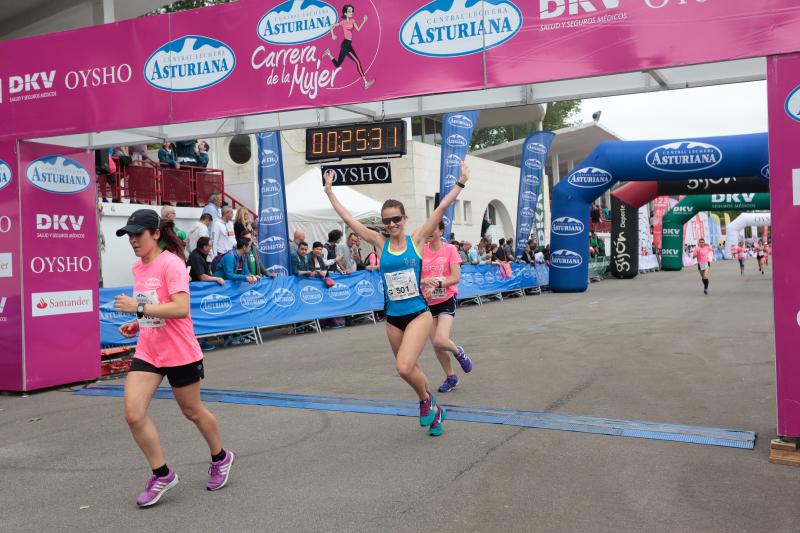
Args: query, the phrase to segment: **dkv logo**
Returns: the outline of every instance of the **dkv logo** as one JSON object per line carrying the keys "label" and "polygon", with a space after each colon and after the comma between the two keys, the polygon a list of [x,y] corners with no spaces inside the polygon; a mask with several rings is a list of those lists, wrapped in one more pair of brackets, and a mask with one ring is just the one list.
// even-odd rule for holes
{"label": "dkv logo", "polygon": [[693,214],[695,211],[695,207],[690,205],[677,205],[672,208],[672,213],[679,214]]}
{"label": "dkv logo", "polygon": [[561,249],[553,252],[551,255],[551,266],[563,269],[569,269],[578,267],[582,265],[583,259],[581,255],[573,251]]}
{"label": "dkv logo", "polygon": [[4,161],[0,159],[0,190],[2,190],[11,183],[12,177],[12,171],[10,166]]}
{"label": "dkv logo", "polygon": [[564,236],[571,236],[580,234],[584,232],[585,226],[583,222],[574,218],[564,216],[566,217],[560,217],[552,221],[552,232],[557,235]]}
{"label": "dkv logo", "polygon": [[574,172],[568,177],[567,182],[575,187],[587,189],[603,187],[610,184],[613,180],[612,174],[606,170],[594,167],[585,167]]}
{"label": "dkv logo", "polygon": [[663,236],[670,237],[680,237],[682,233],[682,228],[670,228],[664,227],[662,231],[663,235]]}
{"label": "dkv logo", "polygon": [[723,152],[714,145],[700,142],[680,141],[653,148],[646,156],[646,162],[649,167],[659,171],[677,173],[694,172],[709,169],[719,164],[723,158]]}
{"label": "dkv logo", "polygon": [[92,184],[94,180],[90,176],[88,171],[78,162],[64,156],[47,156],[34,161],[26,168],[26,177],[31,184],[40,189],[49,192],[60,194],[73,194],[83,191]]}
{"label": "dkv logo", "polygon": [[338,22],[338,11],[328,3],[320,0],[288,0],[275,7],[264,15],[258,23],[257,30],[259,37],[265,42],[276,45],[294,45],[312,41],[324,36],[330,32],[332,26]]}
{"label": "dkv logo", "polygon": [[232,301],[228,296],[217,294],[212,294],[202,298],[200,308],[205,313],[211,315],[222,315],[229,311],[232,307]]}
{"label": "dkv logo", "polygon": [[233,71],[236,65],[236,57],[231,47],[220,41],[202,36],[188,35],[169,42],[158,49],[150,56],[145,64],[144,71],[145,81],[155,88],[172,92],[186,92],[200,90],[216,85],[226,79]]}
{"label": "dkv logo", "polygon": [[510,0],[434,0],[414,12],[402,25],[400,31],[400,43],[410,52],[420,55],[434,57],[449,57],[470,55],[499,46],[511,39],[521,30],[523,23],[522,11]]}

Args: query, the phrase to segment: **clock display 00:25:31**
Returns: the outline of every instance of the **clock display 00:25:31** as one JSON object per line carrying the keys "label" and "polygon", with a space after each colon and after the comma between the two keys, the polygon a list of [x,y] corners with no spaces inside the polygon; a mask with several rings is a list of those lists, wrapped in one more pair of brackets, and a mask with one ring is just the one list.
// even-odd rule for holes
{"label": "clock display 00:25:31", "polygon": [[330,128],[308,129],[306,133],[306,161],[336,158],[349,158],[373,155],[402,155],[406,153],[405,121],[392,121],[394,122],[365,124]]}

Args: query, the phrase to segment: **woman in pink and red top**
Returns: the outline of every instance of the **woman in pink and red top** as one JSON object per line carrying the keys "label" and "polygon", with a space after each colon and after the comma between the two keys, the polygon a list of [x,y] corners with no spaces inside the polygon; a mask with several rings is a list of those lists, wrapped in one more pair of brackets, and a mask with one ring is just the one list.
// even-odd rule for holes
{"label": "woman in pink and red top", "polygon": [[456,312],[457,286],[460,280],[460,257],[456,247],[442,241],[445,224],[441,221],[423,249],[421,276],[423,292],[433,318],[433,324],[430,336],[434,350],[446,377],[438,391],[443,394],[452,390],[458,385],[458,378],[453,369],[450,356],[454,356],[466,374],[472,371],[472,363],[462,347],[457,345],[451,340],[450,335]]}
{"label": "woman in pink and red top", "polygon": [[712,259],[714,252],[713,248],[705,243],[705,240],[701,238],[693,252],[693,256],[697,259],[697,266],[700,273],[704,288],[704,293],[708,294],[710,270],[711,270],[710,263]]}
{"label": "woman in pink and red top", "polygon": [[756,255],[760,272],[765,276],[765,271],[764,267],[768,253],[768,247],[764,243],[762,239],[759,239],[757,244],[755,248]]}
{"label": "woman in pink and red top", "polygon": [[337,39],[335,31],[335,27],[341,27],[344,34],[344,39],[340,49],[338,59],[333,56],[330,49],[326,49],[322,54],[330,58],[337,69],[344,63],[345,58],[350,58],[355,64],[359,74],[362,79],[365,89],[369,89],[374,84],[374,80],[367,80],[366,75],[361,62],[356,53],[352,45],[353,35],[353,30],[361,31],[369,18],[365,15],[360,26],[354,21],[354,5],[346,4],[343,8],[341,21],[331,26],[331,36],[333,40]]}
{"label": "woman in pink and red top", "polygon": [[219,490],[226,484],[235,458],[234,452],[223,450],[217,420],[204,406],[200,397],[200,380],[204,377],[203,356],[194,333],[190,311],[189,278],[183,257],[183,244],[174,232],[172,222],[162,222],[154,210],[142,209],[134,212],[127,221],[127,225],[116,232],[118,237],[127,235],[134,252],[139,259],[132,268],[134,279],[134,297],[119,294],[114,302],[117,312],[136,314],[137,320],[120,326],[121,335],[131,338],[139,334],[135,353],[125,384],[124,400],[126,420],[136,442],[149,462],[152,472],[145,489],[138,497],[137,504],[144,508],[157,503],[163,494],[178,483],[178,475],[167,466],[157,430],[147,411],[152,397],[166,375],[174,396],[184,416],[196,425],[208,444],[212,458],[207,490]]}
{"label": "woman in pink and red top", "polygon": [[731,252],[734,257],[739,261],[740,267],[740,273],[743,277],[745,268],[745,261],[747,257],[747,250],[743,242],[739,242],[738,246],[736,245],[733,246]]}

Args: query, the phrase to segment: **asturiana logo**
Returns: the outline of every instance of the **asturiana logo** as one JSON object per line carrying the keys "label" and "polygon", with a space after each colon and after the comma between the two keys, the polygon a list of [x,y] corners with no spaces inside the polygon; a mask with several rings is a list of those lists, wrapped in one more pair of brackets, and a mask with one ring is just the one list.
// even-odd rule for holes
{"label": "asturiana logo", "polygon": [[451,154],[447,156],[446,161],[446,165],[449,167],[460,167],[463,161],[462,160],[459,156],[454,154]]}
{"label": "asturiana logo", "polygon": [[316,0],[288,0],[275,7],[264,15],[259,22],[257,28],[259,37],[267,43],[278,45],[294,45],[315,40],[326,35],[338,20],[338,11],[327,2]]}
{"label": "asturiana logo", "polygon": [[535,210],[530,207],[525,206],[519,210],[519,214],[523,217],[529,218],[533,218],[535,215]]}
{"label": "asturiana logo", "polygon": [[534,186],[538,186],[540,183],[540,177],[537,175],[526,175],[523,180],[525,184]]}
{"label": "asturiana logo", "polygon": [[26,176],[29,182],[41,190],[61,194],[71,194],[81,192],[94,183],[88,172],[79,162],[62,156],[47,156],[34,161],[26,168]]}
{"label": "asturiana logo", "polygon": [[261,161],[260,163],[262,167],[267,168],[274,166],[278,164],[279,160],[278,156],[276,152],[270,149],[263,149],[261,155]]}
{"label": "asturiana logo", "polygon": [[337,283],[328,289],[328,293],[330,297],[334,300],[339,300],[339,301],[348,299],[352,295],[349,287],[341,283]]}
{"label": "asturiana logo", "polygon": [[524,202],[534,205],[536,204],[538,198],[536,193],[532,191],[528,190],[524,190],[522,193],[522,198],[523,202]]}
{"label": "asturiana logo", "polygon": [[708,143],[689,141],[681,141],[656,147],[649,152],[646,157],[646,164],[657,171],[679,173],[694,172],[711,168],[718,165],[723,160],[723,152],[717,147]]}
{"label": "asturiana logo", "polygon": [[400,31],[400,43],[410,52],[420,55],[435,57],[448,57],[470,55],[499,46],[514,37],[523,26],[523,17],[519,8],[509,0],[434,0],[414,12],[402,25]]}
{"label": "asturiana logo", "polygon": [[543,155],[547,153],[547,148],[544,144],[536,142],[531,142],[526,145],[527,150],[532,153]]}
{"label": "asturiana logo", "polygon": [[613,180],[611,173],[603,169],[592,167],[585,167],[576,171],[568,177],[567,181],[572,185],[579,188],[586,188],[586,189],[603,187],[610,184]]}
{"label": "asturiana logo", "polygon": [[259,292],[254,290],[250,290],[241,295],[240,302],[243,308],[250,310],[255,310],[263,308],[267,305],[267,301],[264,295]]}
{"label": "asturiana logo", "polygon": [[453,148],[466,147],[470,144],[465,137],[459,134],[452,134],[446,138],[446,144]]}
{"label": "asturiana logo", "polygon": [[0,159],[0,190],[4,189],[6,186],[10,184],[12,177],[12,171],[9,165],[4,161]]}
{"label": "asturiana logo", "polygon": [[575,268],[581,266],[583,262],[582,256],[576,252],[568,250],[563,249],[552,252],[551,256],[551,266],[564,269]]}
{"label": "asturiana logo", "polygon": [[269,178],[265,178],[262,182],[261,187],[261,194],[264,196],[275,196],[281,193],[282,191],[281,183],[277,180]]}
{"label": "asturiana logo", "polygon": [[261,211],[259,219],[259,224],[264,224],[270,226],[279,224],[284,221],[284,211],[280,209],[273,207],[267,207]]}
{"label": "asturiana logo", "polygon": [[218,294],[212,294],[201,299],[201,305],[200,307],[203,312],[210,315],[221,315],[229,311],[232,307],[231,299],[227,296]]}
{"label": "asturiana logo", "polygon": [[456,114],[458,115],[452,115],[448,117],[447,121],[449,125],[455,127],[459,128],[470,129],[474,127],[473,121],[468,117],[464,115]]}
{"label": "asturiana logo", "polygon": [[357,294],[363,297],[370,297],[375,293],[374,288],[370,282],[366,280],[361,280],[356,286],[356,290]]}
{"label": "asturiana logo", "polygon": [[293,306],[295,303],[295,298],[292,292],[287,289],[283,288],[279,288],[274,291],[271,298],[274,304],[280,307],[287,308]]}
{"label": "asturiana logo", "polygon": [[286,250],[286,242],[284,238],[277,236],[271,236],[259,242],[259,249],[262,253],[270,255],[281,253]]}
{"label": "asturiana logo", "polygon": [[[767,179],[770,179],[770,165],[768,164],[761,169],[761,176]],[[0,188],[2,188],[1,185]]]}
{"label": "asturiana logo", "polygon": [[538,159],[528,159],[524,161],[524,166],[529,169],[534,170],[540,170],[542,167],[542,162]]}
{"label": "asturiana logo", "polygon": [[496,279],[494,273],[490,272],[486,272],[484,275],[484,282],[487,284],[491,284],[495,283]]}
{"label": "asturiana logo", "polygon": [[552,232],[557,235],[566,236],[571,236],[580,234],[584,232],[585,226],[583,222],[575,218],[565,216],[557,218],[552,222]]}
{"label": "asturiana logo", "polygon": [[800,85],[791,92],[787,98],[785,105],[785,110],[788,116],[794,120],[800,122]]}
{"label": "asturiana logo", "polygon": [[188,35],[169,42],[154,52],[147,61],[144,68],[145,80],[152,86],[162,90],[174,92],[186,92],[204,89],[222,82],[233,72],[236,65],[236,57],[231,47],[224,43],[207,37]]}
{"label": "asturiana logo", "polygon": [[318,304],[322,301],[324,296],[321,290],[315,287],[311,286],[307,286],[302,288],[300,292],[300,296],[302,301],[307,304],[314,305]]}
{"label": "asturiana logo", "polygon": [[443,185],[445,189],[450,189],[456,186],[457,179],[453,174],[449,174],[444,177],[443,181]]}
{"label": "asturiana logo", "polygon": [[532,227],[531,223],[526,222],[521,224],[520,223],[519,230],[523,235],[530,235],[531,231],[532,231]]}
{"label": "asturiana logo", "polygon": [[274,265],[266,269],[269,273],[273,274],[277,277],[284,277],[289,275],[288,269],[280,265]]}
{"label": "asturiana logo", "polygon": [[473,274],[469,273],[462,273],[461,276],[461,282],[462,282],[466,285],[470,285],[474,284]]}
{"label": "asturiana logo", "polygon": [[475,272],[473,276],[473,280],[476,285],[482,285],[485,283],[485,279],[483,274],[479,272]]}

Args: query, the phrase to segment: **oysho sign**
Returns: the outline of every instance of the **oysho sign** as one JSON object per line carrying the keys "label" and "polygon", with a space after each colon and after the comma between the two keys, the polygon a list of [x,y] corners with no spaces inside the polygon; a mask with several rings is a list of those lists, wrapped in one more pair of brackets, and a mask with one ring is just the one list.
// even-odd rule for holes
{"label": "oysho sign", "polygon": [[31,184],[40,189],[49,192],[60,194],[72,194],[81,192],[94,183],[88,171],[78,162],[64,156],[47,156],[34,161],[26,168],[26,177]]}
{"label": "oysho sign", "polygon": [[332,170],[335,174],[333,182],[333,186],[343,186],[392,183],[392,176],[390,162],[383,163],[373,163],[357,164],[337,166],[322,166],[322,173],[323,177],[328,170]]}
{"label": "oysho sign", "polygon": [[719,148],[711,144],[691,141],[680,141],[656,147],[649,152],[646,157],[646,162],[649,167],[659,171],[677,173],[695,172],[708,169],[718,165],[723,160],[723,153]]}
{"label": "oysho sign", "polygon": [[233,73],[236,63],[236,57],[231,47],[224,43],[208,37],[188,35],[169,42],[158,49],[148,58],[144,68],[144,76],[147,83],[158,89],[173,92],[187,92],[205,89],[220,83]]}
{"label": "oysho sign", "polygon": [[402,25],[400,31],[400,43],[410,52],[420,55],[435,57],[448,57],[470,55],[499,46],[514,37],[523,26],[523,17],[519,8],[509,0],[434,0],[415,11]]}
{"label": "oysho sign", "polygon": [[338,22],[338,11],[328,3],[320,0],[288,0],[275,7],[264,15],[259,22],[257,28],[258,36],[265,42],[276,45],[293,45],[312,41],[324,36],[330,32],[332,26]]}

